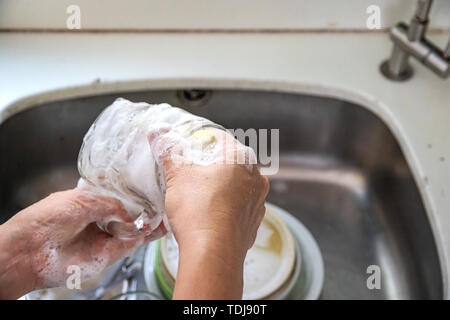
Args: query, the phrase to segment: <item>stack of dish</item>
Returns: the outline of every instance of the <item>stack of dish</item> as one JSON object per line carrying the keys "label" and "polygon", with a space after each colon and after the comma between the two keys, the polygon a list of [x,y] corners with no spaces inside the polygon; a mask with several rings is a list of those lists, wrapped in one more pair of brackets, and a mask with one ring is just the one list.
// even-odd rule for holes
{"label": "stack of dish", "polygon": [[[299,221],[283,210],[271,204],[266,204],[266,215],[258,231],[254,246],[248,252],[244,264],[244,278],[243,299],[253,300],[268,299],[315,299],[319,297],[323,282],[324,271],[322,258],[318,247],[310,233]],[[170,234],[149,245],[147,249],[144,265],[144,274],[148,291],[153,292],[158,291],[167,299],[171,299],[175,283],[178,266],[178,246],[173,236]]]}

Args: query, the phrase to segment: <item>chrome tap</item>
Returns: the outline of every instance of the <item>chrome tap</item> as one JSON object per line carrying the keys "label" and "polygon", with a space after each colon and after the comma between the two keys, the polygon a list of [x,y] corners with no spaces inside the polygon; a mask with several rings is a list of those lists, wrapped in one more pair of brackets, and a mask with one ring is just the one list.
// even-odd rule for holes
{"label": "chrome tap", "polygon": [[399,81],[403,81],[411,78],[413,74],[413,70],[408,61],[410,56],[414,57],[442,78],[447,78],[450,73],[450,38],[445,50],[442,50],[426,39],[425,35],[429,20],[429,14],[433,0],[418,0],[415,14],[409,25],[401,22],[392,28],[390,32],[390,37],[394,44],[392,53],[390,57],[387,61],[383,62],[380,68],[383,75],[392,80]]}

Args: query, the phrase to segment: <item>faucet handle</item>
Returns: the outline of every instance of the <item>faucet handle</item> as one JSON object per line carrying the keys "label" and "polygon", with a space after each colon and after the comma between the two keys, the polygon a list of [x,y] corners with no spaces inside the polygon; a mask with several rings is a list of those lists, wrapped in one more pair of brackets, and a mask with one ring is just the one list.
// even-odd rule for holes
{"label": "faucet handle", "polygon": [[450,36],[445,50],[444,51],[444,58],[449,59],[450,59]]}
{"label": "faucet handle", "polygon": [[430,10],[433,0],[418,0],[417,6],[416,7],[415,18],[421,22],[426,22],[428,19],[429,14]]}

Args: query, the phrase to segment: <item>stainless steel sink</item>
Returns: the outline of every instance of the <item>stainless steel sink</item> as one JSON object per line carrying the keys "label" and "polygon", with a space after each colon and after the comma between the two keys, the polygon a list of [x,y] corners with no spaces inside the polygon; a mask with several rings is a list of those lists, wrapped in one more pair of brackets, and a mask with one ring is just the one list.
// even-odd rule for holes
{"label": "stainless steel sink", "polygon": [[[443,297],[443,283],[436,246],[420,194],[404,157],[393,135],[382,121],[366,109],[350,103],[333,99],[294,94],[251,91],[232,91],[228,90],[202,91],[164,90],[96,96],[42,104],[16,114],[0,125],[0,218],[2,223],[21,209],[57,190],[73,187],[77,181],[76,160],[83,136],[100,111],[120,95],[133,101],[163,102],[186,107],[189,111],[209,118],[229,128],[280,128],[280,171],[271,178],[269,201],[292,213],[306,225],[319,243],[325,262],[325,280],[322,298],[327,299],[438,299]],[[367,268],[370,264],[381,267],[381,289],[368,290],[366,283],[368,277]]]}

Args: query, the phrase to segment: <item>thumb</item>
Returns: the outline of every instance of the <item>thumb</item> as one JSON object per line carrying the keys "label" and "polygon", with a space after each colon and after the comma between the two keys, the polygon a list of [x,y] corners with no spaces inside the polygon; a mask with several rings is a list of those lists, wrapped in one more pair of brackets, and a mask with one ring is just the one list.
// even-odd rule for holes
{"label": "thumb", "polygon": [[143,236],[138,236],[131,238],[124,239],[117,237],[113,236],[106,239],[106,242],[103,249],[108,252],[109,260],[109,265],[120,258],[131,255],[138,247],[144,243],[145,239]]}
{"label": "thumb", "polygon": [[166,228],[165,227],[163,222],[161,222],[159,226],[149,235],[145,237],[145,243],[150,242],[157,239],[162,237],[163,236],[168,232]]}

